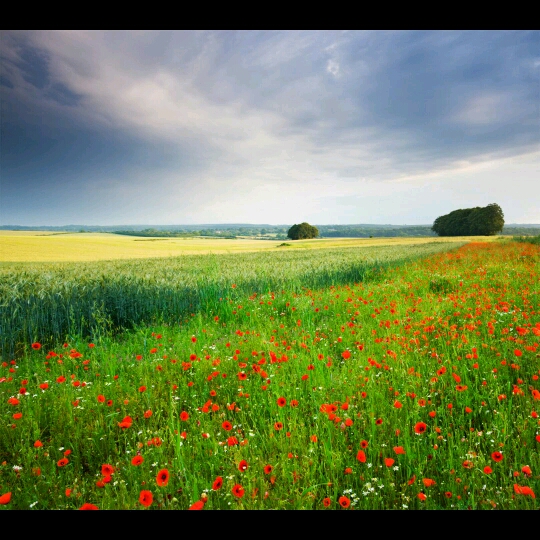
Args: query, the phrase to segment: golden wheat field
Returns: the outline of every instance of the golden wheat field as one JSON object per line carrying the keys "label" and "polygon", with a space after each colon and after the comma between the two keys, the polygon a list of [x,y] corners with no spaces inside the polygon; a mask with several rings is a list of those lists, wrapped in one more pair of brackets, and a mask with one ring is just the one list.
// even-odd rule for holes
{"label": "golden wheat field", "polygon": [[63,233],[40,231],[0,231],[0,262],[56,262],[131,259],[176,256],[186,254],[253,252],[257,251],[332,248],[344,247],[387,245],[402,245],[435,242],[493,240],[501,237],[439,237],[335,238],[286,241],[261,240],[244,238],[226,239],[197,237],[189,238],[140,238],[109,233]]}

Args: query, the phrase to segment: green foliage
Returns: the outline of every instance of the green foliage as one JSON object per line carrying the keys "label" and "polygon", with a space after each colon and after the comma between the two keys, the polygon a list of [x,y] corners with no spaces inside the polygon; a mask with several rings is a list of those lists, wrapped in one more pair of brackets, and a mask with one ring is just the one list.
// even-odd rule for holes
{"label": "green foliage", "polygon": [[491,236],[502,231],[504,224],[504,215],[502,209],[495,202],[484,207],[479,207],[455,210],[446,215],[440,216],[436,218],[431,230],[441,236]]}
{"label": "green foliage", "polygon": [[319,231],[317,227],[313,226],[306,222],[302,222],[304,223],[294,225],[289,229],[287,234],[290,239],[294,240],[315,238],[319,236]]}

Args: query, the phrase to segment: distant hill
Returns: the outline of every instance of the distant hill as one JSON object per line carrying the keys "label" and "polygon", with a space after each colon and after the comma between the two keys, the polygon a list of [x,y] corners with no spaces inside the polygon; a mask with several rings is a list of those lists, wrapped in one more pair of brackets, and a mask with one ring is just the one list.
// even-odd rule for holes
{"label": "distant hill", "polygon": [[[44,226],[30,226],[4,225],[0,226],[0,230],[24,230],[68,232],[103,232],[137,236],[175,237],[182,236],[241,237],[247,236],[265,239],[285,239],[288,231],[292,224],[275,225],[263,224],[233,223],[229,224],[170,225],[124,225],[108,226],[86,225]],[[329,225],[315,225],[318,229],[321,238],[355,237],[416,237],[437,236],[431,229],[432,224],[420,225],[371,224]],[[535,236],[540,235],[540,224],[505,224],[501,234],[513,236]]]}

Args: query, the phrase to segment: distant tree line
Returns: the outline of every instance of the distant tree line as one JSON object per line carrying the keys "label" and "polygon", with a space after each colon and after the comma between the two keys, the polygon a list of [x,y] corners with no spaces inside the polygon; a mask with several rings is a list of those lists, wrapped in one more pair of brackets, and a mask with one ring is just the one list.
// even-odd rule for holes
{"label": "distant tree line", "polygon": [[504,225],[504,215],[500,205],[493,203],[483,207],[476,207],[472,208],[455,210],[446,215],[440,216],[433,222],[432,231],[441,236],[469,236],[473,235],[490,236],[501,233]]}

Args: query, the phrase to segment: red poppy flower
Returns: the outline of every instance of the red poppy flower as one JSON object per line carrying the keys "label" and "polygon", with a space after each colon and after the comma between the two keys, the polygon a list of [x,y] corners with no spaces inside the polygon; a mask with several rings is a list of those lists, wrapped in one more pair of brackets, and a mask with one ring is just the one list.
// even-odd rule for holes
{"label": "red poppy flower", "polygon": [[228,446],[233,446],[238,445],[238,439],[234,436],[232,436],[228,438],[227,441]]}
{"label": "red poppy flower", "polygon": [[130,427],[131,427],[132,423],[133,422],[131,417],[129,416],[125,416],[123,420],[120,422],[118,422],[118,426],[122,428],[122,429],[126,429]]}
{"label": "red poppy flower", "polygon": [[435,485],[435,481],[433,479],[427,478],[423,478],[422,481],[425,486],[428,487]]}
{"label": "red poppy flower", "polygon": [[274,429],[276,430],[280,430],[284,427],[283,426],[282,422],[276,422],[274,425]]}
{"label": "red poppy flower", "polygon": [[329,507],[331,504],[331,499],[327,497],[323,499],[323,506],[325,507]]}
{"label": "red poppy flower", "polygon": [[202,510],[205,504],[206,500],[199,500],[191,505],[188,510]]}
{"label": "red poppy flower", "polygon": [[240,498],[242,498],[244,495],[244,488],[239,484],[235,484],[232,489],[232,493],[235,497]]}
{"label": "red poppy flower", "polygon": [[363,449],[367,448],[369,443],[367,442],[369,441],[363,440],[360,443],[361,448],[363,448]]}
{"label": "red poppy flower", "polygon": [[286,404],[286,399],[283,397],[279,397],[277,401],[277,405],[280,407],[284,407]]}
{"label": "red poppy flower", "polygon": [[100,394],[100,395],[97,396],[97,401],[100,403],[104,403],[106,400],[105,396]]}
{"label": "red poppy flower", "polygon": [[420,434],[425,432],[427,428],[427,426],[426,424],[422,422],[417,422],[414,429],[416,434]]}
{"label": "red poppy flower", "polygon": [[299,402],[296,400],[294,399],[290,401],[290,406],[294,408],[298,406]]}
{"label": "red poppy flower", "polygon": [[391,458],[386,458],[385,460],[385,464],[387,467],[391,467],[394,464],[395,460]]}
{"label": "red poppy flower", "polygon": [[5,505],[9,503],[11,499],[11,492],[8,492],[0,496],[0,505]]}
{"label": "red poppy flower", "polygon": [[425,494],[423,493],[418,493],[417,497],[422,501],[425,501],[427,498]]}
{"label": "red poppy flower", "polygon": [[163,469],[158,472],[158,473],[156,477],[156,482],[158,486],[163,487],[167,485],[169,480],[169,472],[167,469]]}
{"label": "red poppy flower", "polygon": [[359,462],[364,463],[366,462],[366,455],[364,451],[360,450],[359,450],[357,454],[357,459]]}
{"label": "red poppy flower", "polygon": [[448,491],[444,493],[444,494],[446,498],[450,498],[452,497],[452,493]]}
{"label": "red poppy flower", "polygon": [[351,502],[349,498],[345,496],[341,496],[338,501],[338,502],[342,508],[347,508],[350,506]]}
{"label": "red poppy flower", "polygon": [[378,418],[375,423],[377,424],[375,425],[381,425],[383,422],[384,421],[380,418]]}
{"label": "red poppy flower", "polygon": [[268,464],[268,465],[265,466],[264,469],[263,468],[265,474],[271,474],[273,470],[273,466]]}
{"label": "red poppy flower", "polygon": [[225,431],[229,431],[231,430],[233,426],[232,425],[229,421],[225,421],[222,423],[222,427]]}
{"label": "red poppy flower", "polygon": [[496,462],[499,462],[503,460],[503,456],[501,452],[497,451],[496,451],[491,454],[492,459]]}
{"label": "red poppy flower", "polygon": [[523,466],[521,470],[526,476],[530,476],[532,475],[532,471],[530,467],[526,465],[527,466]]}
{"label": "red poppy flower", "polygon": [[45,390],[48,388],[48,383],[44,382],[46,383],[41,383],[39,386],[40,389]]}
{"label": "red poppy flower", "polygon": [[57,465],[58,467],[62,467],[66,466],[69,462],[69,460],[65,457],[58,460]]}
{"label": "red poppy flower", "polygon": [[43,445],[41,441],[40,440],[36,440],[34,443],[34,447],[39,448],[37,447],[42,447]]}
{"label": "red poppy flower", "polygon": [[213,490],[215,491],[219,490],[222,486],[223,482],[223,478],[220,476],[218,476],[214,481],[212,487]]}
{"label": "red poppy flower", "polygon": [[468,469],[472,469],[473,465],[472,461],[468,460],[465,460],[462,464],[464,468]]}
{"label": "red poppy flower", "polygon": [[105,476],[108,475],[112,475],[114,472],[114,468],[112,465],[108,464],[103,464],[101,470],[101,474]]}
{"label": "red poppy flower", "polygon": [[32,348],[35,350],[39,350],[41,348],[41,344],[39,342],[36,342],[32,343]]}
{"label": "red poppy flower", "polygon": [[536,498],[535,494],[531,488],[526,486],[519,486],[518,484],[514,484],[514,490],[516,494],[528,495],[532,497],[532,498]]}
{"label": "red poppy flower", "polygon": [[189,419],[189,415],[186,411],[182,411],[180,415],[180,420],[185,421],[187,421]]}
{"label": "red poppy flower", "polygon": [[95,505],[91,503],[85,503],[78,509],[81,510],[99,510],[99,508]]}
{"label": "red poppy flower", "polygon": [[485,468],[484,466],[483,472],[486,474],[491,474],[493,471],[491,467],[487,466]]}
{"label": "red poppy flower", "polygon": [[403,447],[401,446],[397,446],[392,448],[396,454],[404,454],[406,453]]}
{"label": "red poppy flower", "polygon": [[17,420],[21,418],[22,418],[23,414],[19,412],[18,413],[14,413],[13,416],[14,419]]}
{"label": "red poppy flower", "polygon": [[135,466],[141,465],[143,463],[144,459],[142,456],[138,455],[136,456],[134,456],[131,461],[131,464]]}
{"label": "red poppy flower", "polygon": [[149,507],[153,502],[153,496],[150,490],[141,490],[139,498],[139,503],[146,507]]}
{"label": "red poppy flower", "polygon": [[394,403],[394,407],[399,409],[403,407],[403,405],[400,401],[396,400]]}
{"label": "red poppy flower", "polygon": [[141,392],[141,393],[145,391],[146,391],[146,386],[140,386],[139,388],[139,392]]}

